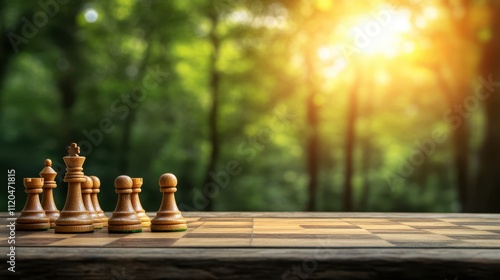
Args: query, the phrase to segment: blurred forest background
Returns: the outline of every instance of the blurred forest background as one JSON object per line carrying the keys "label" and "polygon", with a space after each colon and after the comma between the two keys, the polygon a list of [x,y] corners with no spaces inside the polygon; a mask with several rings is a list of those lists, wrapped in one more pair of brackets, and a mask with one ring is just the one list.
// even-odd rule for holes
{"label": "blurred forest background", "polygon": [[[105,211],[113,211],[116,202],[113,181],[120,174],[145,178],[141,200],[146,211],[156,211],[160,204],[158,177],[169,171],[178,177],[177,203],[183,211],[387,211],[500,212],[500,0],[355,1],[349,0],[213,0],[119,0],[101,1],[0,1],[0,30],[3,38],[0,48],[0,164],[3,170],[16,169],[16,211],[22,210],[25,199],[22,177],[37,177],[46,158],[51,158],[59,175],[55,196],[59,210],[64,206],[67,187],[63,182],[66,148],[70,142],[78,142],[85,157],[84,173],[101,177],[101,204]],[[0,195],[3,212],[7,207],[7,188]]]}

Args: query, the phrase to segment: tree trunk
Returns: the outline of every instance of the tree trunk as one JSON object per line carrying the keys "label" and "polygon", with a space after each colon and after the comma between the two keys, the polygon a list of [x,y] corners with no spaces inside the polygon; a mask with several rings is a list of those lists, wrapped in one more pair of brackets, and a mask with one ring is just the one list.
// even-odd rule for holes
{"label": "tree trunk", "polygon": [[[118,169],[121,174],[128,174],[129,165],[130,143],[131,141],[132,129],[136,119],[137,110],[139,109],[140,104],[136,103],[135,107],[130,106],[129,108],[130,112],[124,121],[123,127],[123,131],[120,146],[120,150],[118,154]],[[146,75],[147,75],[146,70],[148,63],[151,51],[151,45],[153,44],[148,44],[146,48],[139,64],[137,78],[134,83],[139,84]],[[145,37],[148,42],[151,38],[151,31],[149,31]]]}
{"label": "tree trunk", "polygon": [[[358,207],[359,209],[363,209],[364,211],[368,211],[369,207],[369,198],[371,185],[370,182],[370,173],[373,149],[371,143],[371,138],[372,131],[370,123],[369,123],[365,132],[361,145],[362,155],[361,169],[361,174],[363,174],[363,183],[361,195]],[[368,94],[366,98],[366,103],[363,111],[363,116],[367,122],[370,122],[372,115],[373,109],[372,98],[372,94]]]}
{"label": "tree trunk", "polygon": [[347,118],[346,134],[345,143],[345,162],[344,185],[342,203],[342,211],[353,211],[353,192],[352,179],[354,171],[354,152],[356,137],[355,128],[358,115],[358,98],[360,81],[359,80],[360,71],[355,72],[356,78],[353,84],[352,90],[349,93],[348,99]]}
{"label": "tree trunk", "polygon": [[[204,182],[202,186],[204,189],[207,184],[212,183],[212,178],[210,174],[215,171],[216,165],[219,155],[220,145],[218,135],[218,122],[219,100],[220,74],[217,69],[217,60],[219,56],[220,46],[220,41],[216,31],[218,24],[217,14],[213,12],[210,17],[212,27],[209,36],[213,51],[212,54],[210,64],[210,90],[212,102],[209,114],[208,124],[209,130],[209,136],[211,151],[205,176]],[[209,211],[213,210],[213,197],[206,195],[207,203],[205,210]]]}
{"label": "tree trunk", "polygon": [[[469,145],[469,126],[468,119],[460,117],[461,119],[461,123],[451,129],[451,136],[453,156],[453,168],[455,175],[455,183],[458,195],[458,199],[460,203],[460,211],[462,212],[467,211],[468,207],[469,194],[470,190],[469,159],[469,153],[468,149]],[[453,87],[445,78],[442,73],[440,68],[436,68],[438,83],[445,96],[449,108],[453,108],[455,104],[462,104],[469,91],[468,83],[463,81],[467,80],[457,69],[459,78],[456,79],[463,82],[458,82],[458,86]]]}
{"label": "tree trunk", "polygon": [[[500,197],[500,175],[499,177],[500,166],[500,87],[497,85],[482,86],[483,95],[489,93],[489,95],[485,100],[486,127],[484,140],[479,155],[479,168],[477,174],[476,184],[473,194],[473,202],[470,211],[475,212],[491,212],[500,213],[500,204],[498,200]],[[489,1],[489,9],[492,13],[492,22],[491,31],[493,32],[491,40],[485,44],[480,67],[480,76],[486,81],[490,80],[496,83],[500,82],[500,66],[498,63],[500,56],[498,53],[500,49],[500,5],[499,1]]]}
{"label": "tree trunk", "polygon": [[305,61],[305,73],[307,93],[306,104],[307,141],[306,146],[306,166],[308,177],[308,183],[307,187],[308,193],[308,201],[306,207],[306,211],[315,211],[317,206],[317,201],[316,199],[318,183],[319,153],[319,147],[320,143],[318,125],[319,121],[318,117],[319,111],[318,105],[316,104],[317,92],[315,80],[314,57],[315,53],[313,49],[307,47],[304,55]]}

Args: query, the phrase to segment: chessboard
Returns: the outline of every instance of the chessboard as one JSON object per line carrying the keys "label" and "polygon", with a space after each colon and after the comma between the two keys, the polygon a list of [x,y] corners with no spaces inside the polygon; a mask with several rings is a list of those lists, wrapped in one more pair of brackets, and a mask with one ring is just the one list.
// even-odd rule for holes
{"label": "chessboard", "polygon": [[[188,228],[185,232],[151,232],[146,226],[141,233],[108,233],[106,227],[90,233],[55,233],[53,229],[42,231],[15,231],[15,246],[16,276],[6,270],[0,271],[0,279],[15,276],[19,279],[232,279],[456,279],[500,279],[500,214],[362,213],[248,212],[183,212]],[[5,226],[0,231],[0,243],[7,253],[13,249],[8,245],[9,228]],[[0,216],[7,226],[15,218],[3,213]],[[148,216],[153,217],[156,213],[150,212]]]}
{"label": "chessboard", "polygon": [[[326,217],[311,216],[307,214],[291,217],[281,214],[274,218],[272,213],[266,216],[256,217],[237,213],[232,216],[203,215],[186,212],[185,216],[188,223],[188,230],[183,232],[152,232],[147,227],[140,233],[108,233],[106,227],[91,233],[54,233],[53,229],[42,231],[17,231],[16,236],[16,247],[87,247],[110,248],[167,248],[171,247],[182,248],[196,247],[203,248],[222,248],[226,247],[241,248],[376,248],[479,248],[500,249],[500,219],[460,217],[431,217],[427,215],[404,217],[381,216],[335,217],[334,213]],[[0,233],[1,246],[7,246],[8,227],[3,227]],[[148,213],[151,218],[156,213]]]}

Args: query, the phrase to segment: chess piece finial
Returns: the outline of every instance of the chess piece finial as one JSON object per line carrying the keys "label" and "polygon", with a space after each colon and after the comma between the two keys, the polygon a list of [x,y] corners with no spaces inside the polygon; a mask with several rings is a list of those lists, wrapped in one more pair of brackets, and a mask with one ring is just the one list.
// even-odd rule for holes
{"label": "chess piece finial", "polygon": [[131,197],[133,183],[132,179],[128,176],[122,175],[115,178],[115,191],[118,195],[118,201],[115,209],[111,217],[108,221],[108,233],[121,233],[128,232],[126,233],[142,232],[142,227],[140,218],[137,215],[133,207],[132,208]]}
{"label": "chess piece finial", "polygon": [[57,186],[55,179],[57,174],[52,167],[52,162],[49,158],[44,161],[45,166],[40,173],[39,172],[40,177],[44,179],[42,199],[41,204],[46,214],[50,220],[50,227],[53,228],[55,227],[55,221],[60,215],[60,211],[58,210],[53,197],[53,191]]}
{"label": "chess piece finial", "polygon": [[25,206],[20,215],[16,221],[16,230],[48,230],[50,227],[50,219],[46,215],[44,210],[40,202],[39,195],[43,190],[44,178],[24,178],[25,191],[28,195]]}
{"label": "chess piece finial", "polygon": [[68,155],[71,156],[79,156],[80,152],[80,147],[75,143],[71,143],[69,147],[68,148]]}
{"label": "chess piece finial", "polygon": [[105,215],[103,210],[101,208],[98,198],[98,193],[100,193],[100,187],[101,183],[99,178],[96,176],[90,176],[91,179],[93,183],[91,198],[92,199],[92,203],[96,212],[97,212],[99,217],[101,218],[103,222],[103,226],[106,227],[108,226],[108,222],[109,218]]}
{"label": "chess piece finial", "polygon": [[183,217],[176,204],[174,193],[177,191],[177,179],[174,174],[169,173],[165,173],[160,176],[159,180],[160,190],[163,194],[162,202],[160,207],[155,218],[151,220],[151,231],[183,231],[187,230],[187,225],[186,221]]}

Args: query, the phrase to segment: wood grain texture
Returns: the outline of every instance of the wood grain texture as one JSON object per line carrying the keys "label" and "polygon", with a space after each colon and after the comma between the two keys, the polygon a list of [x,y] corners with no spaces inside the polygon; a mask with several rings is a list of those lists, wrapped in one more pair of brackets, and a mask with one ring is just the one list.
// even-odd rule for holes
{"label": "wood grain texture", "polygon": [[[186,232],[146,232],[133,234],[108,234],[106,229],[86,234],[54,234],[52,230],[41,232],[18,232],[16,246],[17,271],[14,278],[24,279],[237,279],[451,279],[500,279],[500,214],[476,215],[470,214],[344,213],[217,213],[183,212],[189,226]],[[1,228],[0,245],[6,246],[7,231]],[[0,274],[0,280],[13,275],[4,269]],[[1,212],[0,216],[5,222],[6,214]]]}

